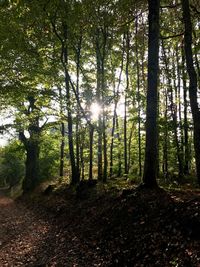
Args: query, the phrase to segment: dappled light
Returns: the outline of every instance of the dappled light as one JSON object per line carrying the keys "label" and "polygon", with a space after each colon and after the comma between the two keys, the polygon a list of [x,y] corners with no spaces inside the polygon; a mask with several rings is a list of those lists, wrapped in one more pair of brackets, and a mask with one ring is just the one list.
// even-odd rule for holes
{"label": "dappled light", "polygon": [[200,267],[200,111],[199,107],[200,39],[200,7],[197,0],[171,0],[167,1],[153,0],[144,1],[116,0],[81,1],[56,0],[26,0],[22,1],[0,0],[0,267],[36,266],[61,267],[98,267]]}
{"label": "dappled light", "polygon": [[97,103],[92,103],[91,107],[90,108],[91,116],[92,120],[96,120],[97,121],[101,112],[102,112],[102,110],[101,106]]}

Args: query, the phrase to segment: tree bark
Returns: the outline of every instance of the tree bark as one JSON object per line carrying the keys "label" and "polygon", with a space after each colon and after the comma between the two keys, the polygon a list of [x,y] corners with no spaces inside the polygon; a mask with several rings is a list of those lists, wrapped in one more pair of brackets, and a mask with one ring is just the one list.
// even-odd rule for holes
{"label": "tree bark", "polygon": [[184,23],[185,30],[184,39],[185,51],[187,70],[189,77],[189,92],[190,102],[193,120],[194,126],[194,144],[195,154],[196,164],[197,180],[200,186],[200,113],[198,105],[197,94],[197,74],[194,67],[193,57],[192,46],[192,25],[190,11],[189,1],[187,0],[182,0],[183,19]]}
{"label": "tree bark", "polygon": [[94,127],[90,127],[89,130],[89,180],[92,180],[93,178],[93,141],[94,131]]}
{"label": "tree bark", "polygon": [[130,45],[129,28],[127,29],[126,38],[126,88],[124,94],[125,94],[124,107],[124,173],[127,174],[128,174],[128,163],[127,146],[127,107],[128,103],[127,103],[129,87],[129,60],[130,56],[129,55]]}
{"label": "tree bark", "polygon": [[137,92],[138,116],[138,157],[139,173],[139,177],[143,176],[142,175],[142,170],[141,153],[141,115],[140,92],[140,72],[139,59],[138,42],[137,38],[138,30],[138,17],[136,17],[135,27],[136,29],[135,35],[136,35],[135,45],[136,47],[136,60],[137,78]]}
{"label": "tree bark", "polygon": [[[78,104],[77,102],[77,107],[76,124],[76,160],[77,170],[77,174],[80,180],[80,138],[79,133],[80,115],[80,109]],[[82,38],[82,34],[80,34],[80,35],[77,46],[76,53],[76,90],[77,96],[79,99],[79,89],[80,71],[80,64],[81,56]]]}
{"label": "tree bark", "polygon": [[157,187],[156,173],[157,175],[157,155],[158,151],[157,142],[158,135],[157,134],[157,119],[158,97],[158,74],[159,64],[158,66],[159,58],[159,14],[160,0],[148,0],[149,10],[149,14],[148,18],[149,24],[148,54],[148,78],[147,93],[146,130],[146,135],[145,158],[144,167],[143,182],[146,187]]}
{"label": "tree bark", "polygon": [[[168,88],[170,103],[170,107],[173,125],[174,141],[176,146],[177,152],[177,156],[179,172],[179,177],[180,179],[183,175],[183,161],[180,146],[178,135],[178,131],[177,114],[177,91],[176,84],[174,84],[176,101],[174,101],[174,96],[172,83],[169,71],[169,66],[164,46],[164,42],[162,39],[162,46],[164,62]],[[175,66],[172,67],[175,68]]]}
{"label": "tree bark", "polygon": [[189,174],[189,167],[190,151],[189,147],[188,124],[188,105],[187,96],[188,92],[186,82],[185,64],[185,59],[184,50],[182,46],[182,75],[183,91],[184,109],[184,121],[183,125],[184,131],[184,174],[187,175]]}
{"label": "tree bark", "polygon": [[[114,136],[116,125],[117,111],[117,107],[119,99],[119,90],[121,82],[122,72],[123,72],[124,60],[124,37],[123,40],[123,45],[122,54],[120,70],[117,87],[115,90],[115,81],[113,87],[114,102],[114,106],[112,122],[111,138],[110,153],[110,171],[109,176],[112,177],[113,173],[113,156],[114,140]],[[114,74],[113,75],[114,77]]]}
{"label": "tree bark", "polygon": [[164,121],[164,136],[163,153],[163,172],[165,180],[166,182],[168,178],[168,147],[168,93],[166,88],[165,90],[165,104]]}
{"label": "tree bark", "polygon": [[[95,45],[96,51],[96,58],[97,70],[96,77],[97,83],[96,94],[97,102],[100,106],[102,101],[101,96],[101,87],[102,89],[101,81],[102,83],[101,74],[101,54],[99,40],[100,36],[99,29],[97,29],[96,36],[96,41]],[[98,180],[102,181],[103,177],[103,167],[102,144],[102,116],[103,115],[99,114],[98,119],[98,126],[99,130],[98,133]]]}
{"label": "tree bark", "polygon": [[[65,137],[65,126],[63,120],[61,123],[61,135],[60,152],[60,166],[59,171],[60,181],[62,181],[64,174],[64,155],[65,139],[64,141]],[[63,100],[62,91],[60,87],[58,88],[59,92],[60,106],[60,115],[62,121],[63,119]]]}
{"label": "tree bark", "polygon": [[59,176],[60,174],[60,180],[62,180],[64,175],[64,150],[65,144],[64,140],[65,136],[65,129],[64,122],[62,122],[61,125],[61,137],[60,152],[60,171]]}
{"label": "tree bark", "polygon": [[36,185],[38,181],[39,169],[39,144],[38,140],[34,140],[28,139],[27,142],[25,146],[26,150],[26,154],[25,171],[25,178],[23,182],[23,191],[26,192],[27,192],[33,189]]}
{"label": "tree bark", "polygon": [[74,147],[73,132],[73,122],[71,108],[71,100],[70,87],[70,83],[68,73],[68,44],[67,46],[68,39],[68,35],[67,30],[68,30],[66,25],[63,25],[64,35],[65,42],[62,43],[62,63],[64,68],[65,76],[65,84],[66,94],[67,112],[68,132],[68,142],[70,158],[71,168],[72,177],[71,178],[71,184],[75,184],[79,183],[80,179],[80,176],[79,178],[77,167],[75,159]]}
{"label": "tree bark", "polygon": [[41,129],[39,126],[39,119],[38,110],[35,104],[36,100],[33,96],[28,96],[29,106],[26,112],[26,114],[28,117],[29,122],[28,131],[31,137],[27,138],[25,137],[24,131],[20,131],[19,134],[19,138],[22,142],[24,145],[26,152],[25,173],[25,175],[22,186],[24,192],[27,192],[32,190],[37,185],[39,178],[39,160],[40,144],[39,146]]}
{"label": "tree bark", "polygon": [[116,115],[116,129],[117,133],[118,145],[118,156],[117,154],[118,158],[118,171],[117,176],[120,177],[122,173],[122,166],[121,151],[121,138],[119,130],[119,122],[117,114]]}

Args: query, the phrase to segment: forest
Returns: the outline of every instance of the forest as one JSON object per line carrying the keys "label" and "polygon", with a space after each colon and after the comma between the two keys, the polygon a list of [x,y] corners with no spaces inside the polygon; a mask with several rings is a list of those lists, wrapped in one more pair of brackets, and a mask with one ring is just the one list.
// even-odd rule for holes
{"label": "forest", "polygon": [[12,0],[0,0],[0,222],[3,227],[0,231],[0,266],[90,266],[183,266],[200,266],[200,76],[200,4],[199,0]]}

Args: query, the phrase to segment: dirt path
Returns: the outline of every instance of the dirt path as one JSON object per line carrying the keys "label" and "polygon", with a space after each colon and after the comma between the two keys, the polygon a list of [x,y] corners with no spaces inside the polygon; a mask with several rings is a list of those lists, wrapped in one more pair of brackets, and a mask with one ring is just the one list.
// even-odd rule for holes
{"label": "dirt path", "polygon": [[[0,190],[0,267],[16,267],[20,266],[35,267],[64,267],[83,267],[94,266],[108,267],[115,266],[121,267],[126,266],[171,267],[175,266],[184,267],[200,267],[200,191],[170,191],[171,198],[165,191],[140,192],[133,189],[127,197],[120,193],[100,195],[96,194],[83,201],[68,195],[66,191],[60,195],[53,194],[49,196],[42,196],[35,201],[28,199],[15,201],[5,196]],[[66,194],[66,199],[62,196]]]}
{"label": "dirt path", "polygon": [[[40,210],[27,206],[20,201],[15,201],[5,196],[0,190],[0,267],[6,266],[11,267],[25,266],[29,267],[62,266],[72,267],[79,266],[87,266],[88,261],[95,263],[91,266],[100,266],[96,257],[97,256],[89,253],[87,244],[78,236],[76,226],[73,225],[69,226],[69,221],[58,218],[50,213],[46,213]],[[87,262],[85,259],[87,256]]]}
{"label": "dirt path", "polygon": [[[43,246],[45,243],[46,235],[51,228],[51,225],[37,216],[34,212],[29,210],[24,206],[20,203],[16,203],[11,199],[7,197],[3,196],[2,191],[0,194],[0,260],[0,266],[33,266],[32,263],[38,261],[37,256],[38,248]],[[41,263],[46,261],[45,260],[46,255],[44,250],[44,259],[40,259]]]}

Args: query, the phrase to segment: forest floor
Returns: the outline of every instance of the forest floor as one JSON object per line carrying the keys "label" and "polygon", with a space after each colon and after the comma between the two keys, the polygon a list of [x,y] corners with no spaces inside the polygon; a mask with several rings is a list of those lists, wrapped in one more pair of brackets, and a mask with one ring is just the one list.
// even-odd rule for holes
{"label": "forest floor", "polygon": [[119,180],[106,185],[101,184],[93,185],[84,184],[76,189],[64,188],[42,191],[35,192],[32,196],[24,197],[14,201],[0,192],[0,266],[42,266],[75,266],[109,266],[158,267],[177,266],[188,267],[192,266],[200,267],[200,190],[187,188],[168,190],[159,189],[155,190],[145,190],[129,184],[124,180]]}

